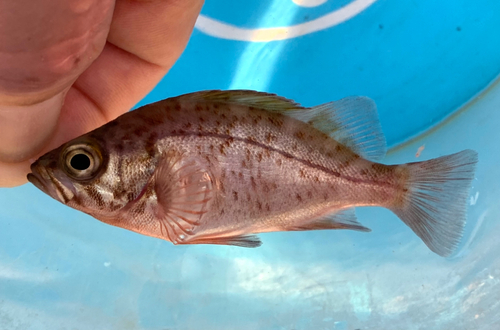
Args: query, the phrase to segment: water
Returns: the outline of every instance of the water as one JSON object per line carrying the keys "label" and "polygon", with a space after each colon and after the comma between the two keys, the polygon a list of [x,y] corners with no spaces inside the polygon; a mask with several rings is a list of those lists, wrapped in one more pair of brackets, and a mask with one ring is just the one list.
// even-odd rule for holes
{"label": "water", "polygon": [[57,203],[30,185],[0,191],[0,329],[240,329],[345,329],[499,329],[500,288],[499,229],[500,157],[496,144],[500,137],[500,85],[495,80],[500,70],[500,3],[490,1],[328,0],[287,0],[236,2],[214,0],[207,2],[187,50],[172,71],[141,104],[187,92],[204,89],[248,88],[279,93],[309,106],[351,95],[367,95],[377,102],[384,132],[391,148],[384,163],[397,163],[428,159],[468,148],[478,150],[480,161],[470,197],[466,232],[458,253],[447,260],[434,254],[389,211],[375,208],[357,209],[358,220],[374,231],[367,233],[340,231],[273,233],[261,235],[264,245],[257,249],[214,246],[179,246],[112,227]]}

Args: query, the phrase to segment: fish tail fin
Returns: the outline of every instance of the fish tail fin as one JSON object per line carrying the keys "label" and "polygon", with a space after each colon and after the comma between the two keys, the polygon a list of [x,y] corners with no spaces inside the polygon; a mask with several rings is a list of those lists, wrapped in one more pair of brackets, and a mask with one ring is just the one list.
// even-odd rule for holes
{"label": "fish tail fin", "polygon": [[414,231],[433,252],[445,257],[451,255],[458,245],[462,236],[466,220],[466,214],[467,200],[473,179],[478,158],[477,153],[472,150],[465,150],[458,153],[426,161],[407,164],[408,174],[407,183],[401,196],[396,203],[389,208],[407,225]]}

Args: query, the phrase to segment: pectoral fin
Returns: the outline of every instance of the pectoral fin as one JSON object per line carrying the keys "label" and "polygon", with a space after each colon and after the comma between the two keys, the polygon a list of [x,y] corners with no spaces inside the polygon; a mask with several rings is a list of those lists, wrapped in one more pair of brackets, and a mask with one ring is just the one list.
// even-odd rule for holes
{"label": "pectoral fin", "polygon": [[160,161],[154,175],[154,190],[156,194],[158,202],[156,214],[162,234],[175,245],[184,241],[188,241],[201,218],[208,210],[214,196],[213,178],[206,163],[196,158],[183,157],[183,155],[167,154]]}

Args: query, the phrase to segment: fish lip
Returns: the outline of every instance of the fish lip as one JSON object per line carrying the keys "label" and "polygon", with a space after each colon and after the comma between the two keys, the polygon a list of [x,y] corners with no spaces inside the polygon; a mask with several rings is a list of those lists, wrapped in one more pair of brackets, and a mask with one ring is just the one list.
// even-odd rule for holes
{"label": "fish lip", "polygon": [[65,204],[70,200],[64,200],[64,192],[59,191],[59,189],[52,180],[48,170],[43,166],[38,164],[38,162],[36,162],[31,165],[31,172],[27,176],[28,181],[30,182],[42,191],[58,201]]}
{"label": "fish lip", "polygon": [[48,190],[46,186],[43,181],[39,179],[35,173],[29,173],[27,176],[28,181],[34,185],[39,189],[46,193],[47,193]]}

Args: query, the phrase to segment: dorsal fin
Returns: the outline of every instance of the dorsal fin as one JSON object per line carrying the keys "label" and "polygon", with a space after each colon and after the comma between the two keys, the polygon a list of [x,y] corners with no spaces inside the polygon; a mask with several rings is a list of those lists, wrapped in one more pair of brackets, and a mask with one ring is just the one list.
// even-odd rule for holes
{"label": "dorsal fin", "polygon": [[372,160],[378,160],[384,156],[386,151],[386,145],[379,120],[376,106],[374,101],[367,97],[350,97],[309,108],[304,107],[294,101],[272,94],[248,90],[231,90],[227,91],[211,90],[187,94],[177,97],[181,99],[188,99],[192,101],[210,101],[244,105],[282,114],[306,122],[336,140],[364,158]]}
{"label": "dorsal fin", "polygon": [[289,111],[287,115],[310,124],[317,129],[328,135],[364,158],[375,161],[384,157],[386,152],[386,143],[379,120],[375,102],[367,97],[355,96],[353,97],[348,97],[335,101],[302,110]]}
{"label": "dorsal fin", "polygon": [[217,90],[209,90],[207,91],[203,91],[182,95],[177,98],[182,99],[188,99],[192,101],[214,101],[226,103],[239,104],[275,112],[279,112],[284,114],[288,111],[295,110],[303,110],[307,109],[294,101],[274,94],[249,90],[229,90],[225,91]]}

